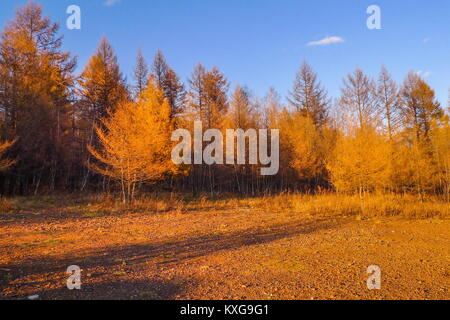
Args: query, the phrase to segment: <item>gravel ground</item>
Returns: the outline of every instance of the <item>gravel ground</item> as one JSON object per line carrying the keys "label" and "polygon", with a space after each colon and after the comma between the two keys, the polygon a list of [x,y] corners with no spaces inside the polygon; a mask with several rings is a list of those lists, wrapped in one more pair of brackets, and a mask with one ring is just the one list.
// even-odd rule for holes
{"label": "gravel ground", "polygon": [[[182,213],[147,214],[137,213],[116,215],[100,214],[83,214],[81,210],[63,207],[0,215],[0,299],[25,299],[32,294],[43,300],[66,299],[148,299],[152,300],[173,299],[261,299],[265,300],[278,299],[450,299],[450,220],[411,220],[396,218],[378,218],[363,220],[348,216],[331,217],[267,212],[244,208],[216,210],[212,208]],[[66,269],[71,265],[78,265],[81,269],[82,290],[68,290]],[[381,270],[381,290],[367,290],[367,267],[377,265]]]}

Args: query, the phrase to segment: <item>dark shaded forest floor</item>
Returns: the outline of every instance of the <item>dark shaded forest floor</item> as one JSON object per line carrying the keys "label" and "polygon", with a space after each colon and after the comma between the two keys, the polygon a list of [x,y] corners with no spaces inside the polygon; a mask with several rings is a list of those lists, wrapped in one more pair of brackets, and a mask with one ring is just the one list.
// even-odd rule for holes
{"label": "dark shaded forest floor", "polygon": [[[202,202],[196,205],[168,205],[164,201],[134,210],[113,210],[114,205],[62,198],[42,200],[18,199],[14,207],[0,214],[0,299],[25,299],[31,295],[39,295],[39,299],[263,299],[450,299],[450,221],[448,217],[414,218],[354,215],[350,212],[328,213],[319,211],[307,213],[300,210],[276,210],[241,201]],[[66,287],[66,268],[72,264],[82,268],[82,289],[70,291]],[[382,289],[373,291],[367,289],[367,267],[378,264],[382,272]]]}

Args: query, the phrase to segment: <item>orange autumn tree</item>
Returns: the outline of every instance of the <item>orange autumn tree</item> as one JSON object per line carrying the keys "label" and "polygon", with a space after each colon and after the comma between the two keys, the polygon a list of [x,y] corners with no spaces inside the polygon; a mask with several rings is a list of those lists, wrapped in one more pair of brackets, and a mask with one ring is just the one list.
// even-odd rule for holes
{"label": "orange autumn tree", "polygon": [[340,135],[337,140],[335,151],[332,158],[328,163],[328,168],[331,175],[331,181],[338,192],[359,194],[362,198],[364,194],[376,191],[383,191],[388,186],[390,174],[391,164],[389,159],[390,151],[387,137],[378,134],[374,128],[367,127],[363,129],[355,127],[349,129],[349,133]]}
{"label": "orange autumn tree", "polygon": [[279,126],[281,134],[281,145],[285,154],[282,158],[283,162],[287,160],[287,164],[295,173],[300,182],[315,188],[319,186],[321,181],[326,175],[326,168],[325,163],[331,148],[330,144],[332,143],[329,131],[324,128],[320,129],[316,126],[314,118],[310,116],[304,116],[305,112],[295,111],[291,114],[285,110],[280,115]]}
{"label": "orange autumn tree", "polygon": [[123,202],[133,201],[138,183],[154,183],[160,180],[166,175],[175,171],[175,167],[170,158],[172,143],[170,139],[173,128],[173,124],[170,118],[171,111],[170,106],[162,91],[157,86],[152,78],[147,87],[140,96],[137,102],[122,102],[112,111],[108,111],[108,116],[101,119],[100,124],[95,128],[101,144],[98,149],[89,145],[88,150],[98,162],[90,165],[91,169],[101,174],[121,182]]}

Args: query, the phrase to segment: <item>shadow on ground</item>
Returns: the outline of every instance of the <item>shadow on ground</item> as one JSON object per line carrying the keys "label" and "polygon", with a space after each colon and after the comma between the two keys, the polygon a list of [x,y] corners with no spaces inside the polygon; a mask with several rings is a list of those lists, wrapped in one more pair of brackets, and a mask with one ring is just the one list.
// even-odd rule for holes
{"label": "shadow on ground", "polygon": [[[71,265],[78,265],[84,270],[102,267],[110,270],[125,264],[128,268],[143,263],[153,263],[157,266],[166,265],[175,267],[179,264],[188,260],[220,252],[269,243],[275,241],[292,237],[314,233],[319,231],[338,227],[346,223],[346,219],[318,219],[313,221],[298,221],[261,227],[250,228],[242,231],[179,239],[173,238],[166,241],[136,245],[117,247],[110,247],[94,252],[74,252],[72,259],[67,255],[63,258],[50,260],[44,256],[38,259],[30,260],[17,264],[6,265],[0,266],[0,270],[8,270],[12,279],[19,280],[24,277],[43,275],[53,273],[60,273],[64,275],[67,267]],[[135,285],[121,283],[117,284],[97,284],[93,297],[100,298],[107,297],[110,286],[118,285],[122,288],[131,288]],[[117,290],[125,290],[120,297],[127,299],[132,291],[124,289]],[[0,286],[6,288],[11,281],[2,281],[0,276]],[[42,288],[44,283],[27,284],[24,285]],[[44,292],[50,298],[62,292]],[[161,299],[170,299],[170,295],[162,294]],[[144,282],[137,285],[146,287],[152,285]],[[104,294],[97,294],[103,290]],[[170,285],[164,283],[160,286]],[[174,290],[162,290],[169,292]]]}
{"label": "shadow on ground", "polygon": [[[134,281],[121,281],[83,284],[80,290],[70,290],[63,286],[58,289],[54,289],[36,288],[35,294],[37,295],[39,300],[171,300],[176,298],[176,296],[184,292],[184,288],[180,281],[149,280],[147,281],[138,280]],[[27,299],[27,295],[9,295],[0,299],[11,300],[18,300]]]}

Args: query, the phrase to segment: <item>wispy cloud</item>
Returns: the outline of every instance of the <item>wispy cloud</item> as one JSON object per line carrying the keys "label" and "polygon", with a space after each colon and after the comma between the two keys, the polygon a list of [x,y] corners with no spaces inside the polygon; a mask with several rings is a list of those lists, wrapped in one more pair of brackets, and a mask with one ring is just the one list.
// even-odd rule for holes
{"label": "wispy cloud", "polygon": [[329,37],[325,37],[325,38],[318,41],[313,41],[308,43],[307,45],[310,46],[323,46],[338,43],[342,43],[346,41],[342,38],[337,36],[331,36]]}
{"label": "wispy cloud", "polygon": [[121,2],[121,0],[108,0],[104,1],[103,5],[106,6],[110,7],[115,5]]}
{"label": "wispy cloud", "polygon": [[431,72],[429,71],[424,71],[420,70],[416,72],[417,75],[421,77],[426,78],[430,76],[431,74]]}
{"label": "wispy cloud", "polygon": [[431,41],[431,39],[429,38],[424,38],[422,42],[425,44]]}

